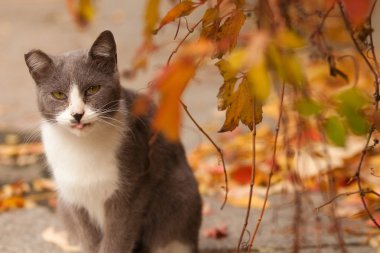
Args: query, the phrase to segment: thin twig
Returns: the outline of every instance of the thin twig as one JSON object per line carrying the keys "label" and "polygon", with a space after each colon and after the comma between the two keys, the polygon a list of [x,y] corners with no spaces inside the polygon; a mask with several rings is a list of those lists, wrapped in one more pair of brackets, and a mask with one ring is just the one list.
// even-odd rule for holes
{"label": "thin twig", "polygon": [[191,120],[196,126],[201,133],[209,140],[214,147],[218,153],[220,157],[222,164],[224,173],[225,183],[224,190],[225,188],[225,193],[224,200],[222,204],[221,209],[223,209],[227,201],[228,197],[228,190],[229,192],[228,183],[228,178],[226,166],[223,152],[222,150],[215,142],[204,130],[194,118],[190,112],[189,111],[187,105],[180,101],[181,104],[186,113]]}
{"label": "thin twig", "polygon": [[[327,163],[328,179],[327,186],[328,184],[328,198],[337,194],[336,179],[332,166],[332,160],[327,148],[327,139],[325,134],[321,123],[325,120],[321,114],[318,118],[318,124],[319,132],[321,133],[323,142],[322,145],[322,151]],[[336,238],[338,242],[339,247],[342,253],[346,253],[347,251],[345,245],[344,237],[342,233],[341,223],[340,222],[337,218],[335,210],[335,205],[332,204],[330,207],[331,219],[335,229]]]}
{"label": "thin twig", "polygon": [[[251,176],[250,183],[249,198],[248,205],[246,210],[246,214],[244,223],[239,239],[236,251],[236,253],[240,253],[240,249],[243,239],[243,237],[247,229],[250,214],[252,198],[256,172],[256,138],[257,130],[256,132],[255,114],[256,110],[255,99],[254,97],[252,104],[253,110],[253,114],[252,116],[253,120],[252,141],[252,157]],[[249,245],[245,245],[244,248],[249,248]]]}
{"label": "thin twig", "polygon": [[282,115],[283,111],[283,105],[285,89],[285,82],[283,82],[282,91],[281,90],[280,100],[279,113],[276,130],[275,129],[274,149],[273,147],[272,163],[269,175],[268,184],[266,190],[264,201],[259,218],[256,224],[254,232],[250,240],[247,251],[245,252],[251,252],[251,249],[260,226],[262,220],[266,209],[266,205],[268,200],[272,177],[274,172],[274,170],[277,165],[276,161],[277,143],[280,128]]}
{"label": "thin twig", "polygon": [[201,19],[194,25],[193,25],[183,39],[179,42],[177,46],[172,52],[169,57],[167,61],[167,65],[169,65],[171,60],[174,55],[175,54],[177,53],[179,49],[190,35],[194,32],[195,28],[202,22],[202,19]]}
{"label": "thin twig", "polygon": [[[368,66],[374,77],[375,89],[374,101],[375,105],[375,114],[378,110],[379,102],[379,81],[378,70],[379,72],[376,55],[374,49],[371,49],[372,53],[373,53],[373,57],[376,61],[376,68],[372,66],[372,65],[361,49],[355,37],[354,38],[353,30],[349,21],[344,11],[344,6],[342,0],[339,0],[338,3],[341,14],[347,29],[356,48],[359,53]],[[368,149],[370,141],[375,130],[374,124],[372,124],[369,131],[366,143],[362,151],[357,167],[355,175],[360,194],[360,198],[363,206],[369,217],[379,230],[380,228],[380,224],[378,223],[369,209],[365,197],[365,193],[362,186],[360,174],[362,165]],[[374,47],[371,35],[370,37],[371,43],[371,47]],[[371,14],[374,9],[376,2],[375,2],[372,8]],[[371,20],[371,16],[368,18]],[[371,21],[369,22],[371,25]]]}
{"label": "thin twig", "polygon": [[329,205],[339,198],[344,197],[346,197],[357,194],[373,194],[377,196],[380,196],[380,194],[370,189],[363,189],[365,190],[360,190],[351,192],[347,192],[338,194],[332,198],[328,201],[316,208],[316,211],[320,212],[319,211],[319,210],[328,205]]}

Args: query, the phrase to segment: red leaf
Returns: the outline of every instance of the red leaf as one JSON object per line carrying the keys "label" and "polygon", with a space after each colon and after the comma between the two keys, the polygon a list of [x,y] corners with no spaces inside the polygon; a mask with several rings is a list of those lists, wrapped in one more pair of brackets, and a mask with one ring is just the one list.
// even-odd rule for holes
{"label": "red leaf", "polygon": [[371,1],[369,0],[343,0],[343,2],[347,16],[353,27],[356,27],[361,25],[365,22],[369,15],[371,8]]}

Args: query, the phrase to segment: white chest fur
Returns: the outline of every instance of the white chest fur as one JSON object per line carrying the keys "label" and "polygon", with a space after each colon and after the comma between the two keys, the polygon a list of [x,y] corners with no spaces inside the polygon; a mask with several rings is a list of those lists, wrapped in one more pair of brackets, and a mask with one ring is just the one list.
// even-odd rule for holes
{"label": "white chest fur", "polygon": [[105,214],[104,203],[117,189],[119,180],[118,175],[118,164],[116,156],[121,140],[121,134],[114,129],[104,126],[99,126],[86,136],[79,137],[58,126],[54,126],[45,122],[42,126],[42,133],[43,141],[47,158],[57,184],[59,196],[64,202],[85,208],[88,212],[91,219],[102,230],[104,226]]}

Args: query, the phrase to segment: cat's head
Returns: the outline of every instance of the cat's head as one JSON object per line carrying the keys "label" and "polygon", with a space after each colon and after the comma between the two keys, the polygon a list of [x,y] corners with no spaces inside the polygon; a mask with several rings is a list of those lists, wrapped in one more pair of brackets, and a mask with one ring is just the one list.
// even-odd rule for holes
{"label": "cat's head", "polygon": [[35,81],[37,88],[39,110],[48,123],[65,128],[78,135],[82,135],[88,132],[98,124],[107,123],[112,124],[112,118],[118,110],[121,90],[118,76],[116,46],[113,35],[110,31],[104,31],[98,36],[89,51],[78,51],[70,52],[60,56],[51,56],[39,50],[33,50],[25,55],[25,60],[31,75]]}

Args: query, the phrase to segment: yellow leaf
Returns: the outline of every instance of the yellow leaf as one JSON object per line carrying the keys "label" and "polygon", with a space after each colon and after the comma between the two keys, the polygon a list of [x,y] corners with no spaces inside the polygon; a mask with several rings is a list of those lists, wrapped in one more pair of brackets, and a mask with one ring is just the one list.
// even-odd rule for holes
{"label": "yellow leaf", "polygon": [[94,17],[95,10],[93,5],[92,0],[81,0],[79,4],[79,14],[80,18],[86,22],[87,22],[91,21]]}
{"label": "yellow leaf", "polygon": [[[247,79],[243,79],[239,86],[237,91],[232,94],[230,106],[227,108],[226,117],[224,124],[219,132],[231,131],[235,129],[239,124],[239,120],[244,124],[248,126],[252,131],[253,127],[253,123],[257,124],[262,121],[262,104],[258,101],[253,102],[254,100],[248,86],[248,82]],[[253,121],[253,108],[255,108],[255,118]]]}
{"label": "yellow leaf", "polygon": [[270,90],[270,80],[265,60],[261,60],[263,61],[258,62],[252,66],[251,67],[247,74],[248,79],[251,92],[259,101],[263,101],[269,96]]}
{"label": "yellow leaf", "polygon": [[91,21],[92,21],[95,15],[95,9],[92,0],[81,0],[77,1],[73,0],[67,0],[67,7],[70,13],[73,17],[78,25],[81,26],[85,26]]}
{"label": "yellow leaf", "polygon": [[231,101],[235,86],[237,79],[235,78],[231,78],[227,80],[226,80],[220,88],[217,97],[218,99],[217,104],[218,110],[222,111],[223,110],[224,110],[229,106],[231,105],[232,101]]}
{"label": "yellow leaf", "polygon": [[144,16],[145,23],[144,34],[146,38],[151,38],[154,28],[159,18],[159,10],[160,0],[148,0],[147,4],[146,2],[145,17]]}
{"label": "yellow leaf", "polygon": [[229,63],[230,71],[235,73],[235,74],[240,70],[242,69],[246,62],[247,56],[247,51],[244,49],[235,49],[229,56],[227,59],[228,63]]}
{"label": "yellow leaf", "polygon": [[232,52],[231,51],[235,48],[237,41],[238,36],[242,27],[245,22],[245,16],[242,10],[238,9],[235,9],[232,13],[230,17],[226,20],[220,28],[218,33],[217,36],[217,40],[219,41],[220,45],[220,49],[217,55],[215,57],[220,58],[228,51]]}
{"label": "yellow leaf", "polygon": [[219,71],[221,75],[222,75],[225,81],[229,80],[235,77],[236,73],[236,72],[231,71],[231,67],[229,62],[223,59],[214,64],[219,68]]}
{"label": "yellow leaf", "polygon": [[169,23],[173,22],[177,18],[189,15],[193,11],[196,6],[196,4],[190,1],[183,1],[185,2],[181,2],[175,6],[170,10],[169,11],[161,21],[159,26],[154,32],[156,33],[164,26]]}
{"label": "yellow leaf", "polygon": [[303,69],[296,55],[292,52],[284,52],[279,49],[276,45],[272,44],[268,46],[267,53],[268,61],[279,77],[287,82],[296,86],[301,86],[305,83],[306,79],[304,74]]}
{"label": "yellow leaf", "polygon": [[194,61],[188,58],[181,58],[174,62],[166,68],[156,80],[155,87],[160,91],[160,100],[153,124],[154,129],[161,132],[171,141],[177,141],[179,137],[180,120],[181,116],[180,111],[180,97],[183,91],[195,73],[196,69],[196,65]]}
{"label": "yellow leaf", "polygon": [[294,32],[289,30],[284,30],[286,31],[279,32],[274,40],[279,47],[290,49],[294,49],[304,47],[306,43],[305,42],[303,38],[299,36]]}

